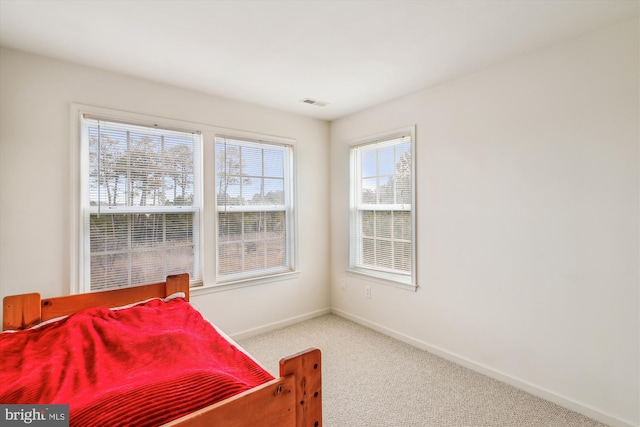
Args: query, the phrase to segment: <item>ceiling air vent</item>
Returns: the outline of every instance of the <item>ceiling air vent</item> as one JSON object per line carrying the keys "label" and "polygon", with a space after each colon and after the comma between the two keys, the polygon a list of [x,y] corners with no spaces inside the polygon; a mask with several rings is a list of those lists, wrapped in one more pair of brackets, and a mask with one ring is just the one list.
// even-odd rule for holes
{"label": "ceiling air vent", "polygon": [[325,106],[329,104],[326,102],[321,101],[309,98],[304,98],[306,99],[302,99],[301,102],[320,107],[324,107]]}

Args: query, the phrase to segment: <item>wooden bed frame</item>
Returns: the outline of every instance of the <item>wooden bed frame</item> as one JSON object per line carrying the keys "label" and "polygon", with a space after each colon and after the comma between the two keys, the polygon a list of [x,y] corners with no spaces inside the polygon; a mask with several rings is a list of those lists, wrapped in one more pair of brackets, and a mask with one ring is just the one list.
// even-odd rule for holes
{"label": "wooden bed frame", "polygon": [[[276,427],[318,427],[322,426],[321,369],[321,353],[317,348],[308,350],[280,359],[280,377],[252,389],[209,406],[168,423],[164,426],[206,426],[239,427],[258,425]],[[70,314],[83,309],[93,307],[116,307],[156,297],[163,298],[177,292],[183,292],[189,301],[189,274],[167,276],[165,282],[120,289],[42,299],[38,293],[23,294],[5,297],[3,301],[3,330],[24,329],[54,318]]]}

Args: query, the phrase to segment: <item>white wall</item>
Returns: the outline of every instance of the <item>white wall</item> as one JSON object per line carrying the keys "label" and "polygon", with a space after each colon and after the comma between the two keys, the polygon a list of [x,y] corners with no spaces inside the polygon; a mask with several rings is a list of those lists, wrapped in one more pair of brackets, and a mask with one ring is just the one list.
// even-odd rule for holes
{"label": "white wall", "polygon": [[197,93],[161,84],[62,62],[13,50],[2,48],[0,52],[0,297],[14,293],[39,292],[46,297],[70,293],[70,189],[70,103],[79,103],[296,139],[298,175],[299,255],[302,266],[301,275],[295,279],[204,295],[196,295],[193,299],[209,317],[230,334],[251,330],[270,324],[284,322],[328,309],[330,304],[327,269],[329,243],[328,230],[328,137],[329,127],[326,122]]}
{"label": "white wall", "polygon": [[[332,304],[336,312],[396,336],[614,425],[640,425],[639,234],[639,36],[637,20],[607,28],[497,65],[331,123],[331,222]],[[416,124],[418,288],[416,293],[368,281],[346,272],[348,224],[348,143],[355,139],[412,124]],[[372,285],[372,299],[364,298],[364,285]],[[347,278],[347,290],[340,289],[339,279]]]}

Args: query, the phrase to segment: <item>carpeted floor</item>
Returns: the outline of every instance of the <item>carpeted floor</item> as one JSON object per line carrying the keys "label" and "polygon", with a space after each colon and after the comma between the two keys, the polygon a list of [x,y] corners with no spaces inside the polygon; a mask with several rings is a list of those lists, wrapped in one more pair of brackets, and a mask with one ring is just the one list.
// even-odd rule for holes
{"label": "carpeted floor", "polygon": [[312,347],[320,348],[322,352],[323,386],[323,426],[328,427],[399,427],[403,426],[432,427],[544,426],[555,427],[567,426],[602,427],[601,423],[466,368],[332,314],[309,320],[275,331],[237,341],[274,375],[278,375],[278,362],[281,357]]}

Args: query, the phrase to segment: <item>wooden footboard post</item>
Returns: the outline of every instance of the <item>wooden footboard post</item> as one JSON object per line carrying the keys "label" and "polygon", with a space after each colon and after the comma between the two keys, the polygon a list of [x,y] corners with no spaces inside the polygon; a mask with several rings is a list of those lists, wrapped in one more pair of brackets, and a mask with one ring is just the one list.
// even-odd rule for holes
{"label": "wooden footboard post", "polygon": [[321,352],[317,349],[310,349],[303,352],[284,358],[280,360],[280,376],[294,375],[296,379],[296,427],[322,427],[321,366]]}
{"label": "wooden footboard post", "polygon": [[169,296],[174,293],[179,292],[185,292],[185,298],[188,302],[190,300],[189,287],[189,274],[185,273],[183,274],[171,275],[166,277],[166,296]]}
{"label": "wooden footboard post", "polygon": [[40,323],[41,319],[41,297],[39,293],[29,293],[20,295],[8,296],[3,299],[3,321],[2,330],[24,329],[34,325]]}

